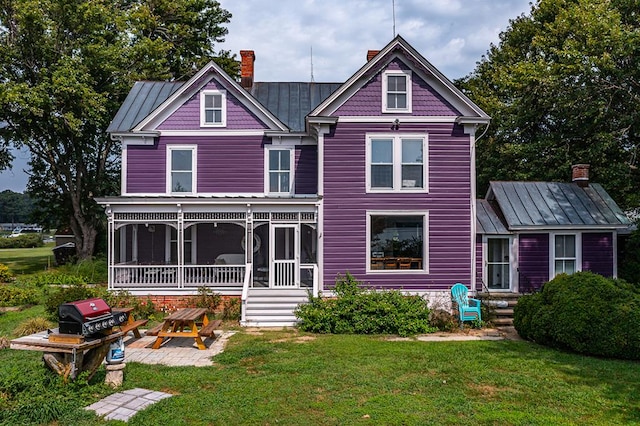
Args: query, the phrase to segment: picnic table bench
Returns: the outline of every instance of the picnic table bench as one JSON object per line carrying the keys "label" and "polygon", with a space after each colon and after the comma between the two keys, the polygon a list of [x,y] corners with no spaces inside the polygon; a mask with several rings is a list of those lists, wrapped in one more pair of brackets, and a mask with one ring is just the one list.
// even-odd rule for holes
{"label": "picnic table bench", "polygon": [[214,320],[216,321],[211,321],[206,325],[201,328],[198,332],[199,335],[203,337],[214,337],[214,331],[219,328],[223,321],[219,320]]}
{"label": "picnic table bench", "polygon": [[204,308],[184,308],[173,313],[164,318],[157,335],[156,340],[151,349],[159,349],[163,342],[164,338],[178,338],[182,337],[193,338],[200,350],[206,349],[199,333],[200,329],[210,332],[208,326],[209,322],[206,314],[207,310]]}
{"label": "picnic table bench", "polygon": [[127,313],[128,319],[126,323],[120,325],[120,331],[125,335],[130,331],[132,331],[135,338],[141,338],[139,327],[146,325],[149,319],[135,320],[132,313],[133,308],[129,307],[124,308],[113,308],[111,312],[122,312]]}

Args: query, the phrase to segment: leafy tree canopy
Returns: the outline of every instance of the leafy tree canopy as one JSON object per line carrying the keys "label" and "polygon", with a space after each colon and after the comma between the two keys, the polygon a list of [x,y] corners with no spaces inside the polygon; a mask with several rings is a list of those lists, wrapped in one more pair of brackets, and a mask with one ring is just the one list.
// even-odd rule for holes
{"label": "leafy tree canopy", "polygon": [[[223,41],[231,15],[214,0],[1,0],[0,5],[0,124],[0,144],[29,147],[31,155],[31,174],[28,189],[44,212],[54,213],[57,222],[70,225],[76,237],[76,247],[80,258],[91,256],[104,216],[92,197],[118,193],[119,163],[119,146],[105,134],[105,130],[134,82],[143,79],[157,80],[186,79],[213,58],[232,76],[237,76],[240,67],[228,51],[215,52],[214,44]],[[7,152],[0,156],[0,169],[7,166]]]}
{"label": "leafy tree canopy", "polygon": [[31,221],[31,216],[33,209],[33,202],[27,194],[17,193],[10,190],[5,190],[0,193],[0,223],[6,223],[10,224],[19,223],[27,223]]}
{"label": "leafy tree canopy", "polygon": [[570,177],[570,165],[580,163],[591,163],[591,180],[602,184],[623,208],[640,206],[638,159],[638,145],[640,137],[640,3],[636,0],[538,0],[527,16],[523,15],[512,20],[509,27],[500,37],[500,43],[491,47],[472,73],[458,83],[467,94],[492,117],[492,123],[477,143],[478,193],[485,194],[489,180],[538,180],[567,181]]}

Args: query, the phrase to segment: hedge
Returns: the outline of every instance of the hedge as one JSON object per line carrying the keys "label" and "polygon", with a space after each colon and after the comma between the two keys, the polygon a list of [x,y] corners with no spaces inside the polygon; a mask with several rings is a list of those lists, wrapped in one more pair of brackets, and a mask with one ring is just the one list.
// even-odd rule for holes
{"label": "hedge", "polygon": [[589,272],[579,272],[572,275],[562,274],[547,283],[539,293],[521,297],[514,309],[514,325],[521,337],[544,345],[573,351],[584,354],[626,359],[640,359],[640,288],[621,280],[611,279]]}

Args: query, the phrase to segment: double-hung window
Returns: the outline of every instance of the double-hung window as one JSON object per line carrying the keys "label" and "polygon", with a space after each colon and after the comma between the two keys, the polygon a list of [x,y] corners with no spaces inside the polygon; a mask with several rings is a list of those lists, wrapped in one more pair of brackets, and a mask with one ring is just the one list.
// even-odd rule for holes
{"label": "double-hung window", "polygon": [[167,146],[167,193],[174,194],[192,194],[196,192],[196,146]]}
{"label": "double-hung window", "polygon": [[383,73],[382,88],[383,105],[382,112],[403,112],[410,113],[412,102],[411,79],[411,72],[398,70],[388,71]]}
{"label": "double-hung window", "polygon": [[553,239],[554,243],[554,265],[553,276],[563,273],[572,274],[579,270],[578,265],[577,235],[573,234],[564,234],[566,235],[556,234]]}
{"label": "double-hung window", "polygon": [[201,114],[201,127],[222,127],[226,125],[226,91],[218,90],[206,90],[201,92],[200,104]]}
{"label": "double-hung window", "polygon": [[427,168],[425,159],[427,150],[427,135],[376,135],[367,136],[367,192],[390,192],[403,191],[426,192],[427,188]]}
{"label": "double-hung window", "polygon": [[292,166],[294,161],[293,157],[294,149],[275,147],[266,149],[266,161],[265,168],[267,171],[265,192],[272,194],[290,194],[293,190],[293,170]]}

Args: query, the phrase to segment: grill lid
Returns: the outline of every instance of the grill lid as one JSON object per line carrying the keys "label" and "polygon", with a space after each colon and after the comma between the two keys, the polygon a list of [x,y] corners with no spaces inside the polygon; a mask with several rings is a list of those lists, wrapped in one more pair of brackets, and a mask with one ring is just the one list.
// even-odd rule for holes
{"label": "grill lid", "polygon": [[128,315],[122,311],[112,315],[111,309],[107,303],[101,298],[92,298],[88,299],[66,303],[59,305],[59,332],[66,334],[81,334],[86,336],[102,332],[127,321]]}

